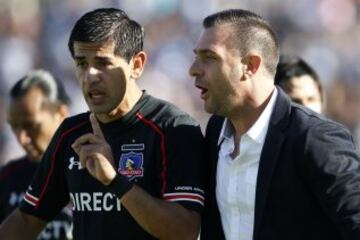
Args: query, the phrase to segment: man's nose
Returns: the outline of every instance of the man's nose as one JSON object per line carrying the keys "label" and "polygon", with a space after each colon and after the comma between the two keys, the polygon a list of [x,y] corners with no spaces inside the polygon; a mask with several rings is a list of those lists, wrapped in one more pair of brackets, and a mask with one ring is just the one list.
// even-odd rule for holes
{"label": "man's nose", "polygon": [[200,76],[202,72],[200,66],[198,65],[200,64],[196,62],[198,61],[194,61],[190,67],[189,72],[190,76],[195,77]]}
{"label": "man's nose", "polygon": [[95,67],[89,67],[86,75],[86,79],[91,82],[94,82],[99,81],[99,76],[100,70]]}

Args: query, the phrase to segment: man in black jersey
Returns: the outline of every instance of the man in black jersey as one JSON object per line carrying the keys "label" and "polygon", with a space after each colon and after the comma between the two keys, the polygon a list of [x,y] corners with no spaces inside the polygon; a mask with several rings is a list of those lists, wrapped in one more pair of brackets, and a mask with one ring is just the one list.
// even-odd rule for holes
{"label": "man in black jersey", "polygon": [[[30,72],[16,83],[12,88],[10,94],[10,103],[8,109],[8,121],[19,142],[25,151],[26,155],[18,159],[11,161],[0,170],[0,222],[18,206],[38,166],[44,152],[57,128],[68,114],[68,109],[69,99],[61,84],[55,80],[53,76],[48,72],[43,70],[36,70]],[[72,215],[70,208],[65,208],[54,220],[50,222],[37,238],[38,240],[53,239],[72,239],[71,222]]]}
{"label": "man in black jersey", "polygon": [[[45,154],[41,165],[18,210],[7,219],[0,229],[0,239],[30,239],[42,229],[44,222],[52,218],[69,200],[73,203],[74,219],[74,240],[121,239],[196,239],[199,231],[200,217],[204,202],[202,175],[202,165],[203,137],[198,123],[188,115],[169,103],[155,98],[140,89],[135,81],[141,76],[147,57],[143,49],[143,28],[119,9],[99,9],[83,15],[75,25],[69,38],[69,48],[76,65],[76,73],[82,88],[84,97],[91,111],[66,119],[58,129]],[[16,231],[21,227],[22,231]]]}

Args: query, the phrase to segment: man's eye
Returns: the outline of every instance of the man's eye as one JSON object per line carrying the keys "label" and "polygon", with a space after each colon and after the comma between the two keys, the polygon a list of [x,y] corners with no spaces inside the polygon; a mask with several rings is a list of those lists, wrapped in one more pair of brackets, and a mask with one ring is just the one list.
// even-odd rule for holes
{"label": "man's eye", "polygon": [[89,65],[84,61],[77,61],[76,64],[77,67],[81,68],[85,68]]}
{"label": "man's eye", "polygon": [[39,128],[40,124],[36,123],[25,123],[23,126],[23,128],[27,129],[31,131],[37,130]]}
{"label": "man's eye", "polygon": [[297,99],[293,98],[292,101],[296,103],[301,105],[302,104],[302,100],[301,99]]}
{"label": "man's eye", "polygon": [[218,59],[214,56],[212,55],[204,55],[203,58],[204,61],[210,61]]}
{"label": "man's eye", "polygon": [[101,61],[96,64],[100,67],[106,67],[112,64],[108,63],[110,62],[103,61]]}

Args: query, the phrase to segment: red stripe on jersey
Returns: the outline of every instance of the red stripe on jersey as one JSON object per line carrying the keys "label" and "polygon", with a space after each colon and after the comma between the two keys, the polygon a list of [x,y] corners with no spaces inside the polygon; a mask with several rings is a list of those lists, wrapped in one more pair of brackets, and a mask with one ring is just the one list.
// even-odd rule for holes
{"label": "red stripe on jersey", "polygon": [[202,202],[204,201],[204,197],[200,196],[202,195],[197,195],[191,194],[193,195],[187,194],[173,194],[175,195],[168,196],[164,196],[163,199],[167,200],[180,199],[178,198],[185,199],[194,199],[198,200]]}
{"label": "red stripe on jersey", "polygon": [[140,113],[136,113],[136,115],[139,119],[152,128],[160,135],[161,139],[161,146],[162,162],[162,166],[163,168],[161,174],[162,182],[161,194],[162,196],[166,189],[166,166],[167,160],[166,162],[165,145],[165,135],[160,128],[155,125],[152,121],[147,119],[142,115]]}
{"label": "red stripe on jersey", "polygon": [[31,203],[35,206],[38,204],[38,199],[37,199],[29,194],[27,192],[24,197],[27,201]]}
{"label": "red stripe on jersey", "polygon": [[56,157],[56,155],[60,146],[61,143],[65,136],[87,123],[89,122],[87,121],[85,121],[71,128],[66,131],[61,135],[59,140],[56,145],[55,150],[51,158],[51,166],[47,176],[46,179],[45,183],[41,189],[43,189],[42,190],[39,196],[39,199],[36,205],[36,209],[38,207],[42,199],[49,184],[51,176],[53,173],[55,165]]}

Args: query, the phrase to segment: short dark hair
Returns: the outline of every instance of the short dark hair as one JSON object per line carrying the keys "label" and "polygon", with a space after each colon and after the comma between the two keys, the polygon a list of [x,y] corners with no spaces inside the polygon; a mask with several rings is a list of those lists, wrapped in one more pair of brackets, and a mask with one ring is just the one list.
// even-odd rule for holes
{"label": "short dark hair", "polygon": [[271,74],[275,74],[277,65],[279,58],[279,44],[276,35],[270,26],[268,22],[258,15],[249,11],[241,9],[229,9],[211,15],[205,18],[203,22],[204,29],[225,24],[232,24],[234,31],[234,35],[235,43],[238,43],[240,54],[244,57],[250,50],[254,49],[258,50],[264,59],[264,64],[266,68]]}
{"label": "short dark hair", "polygon": [[119,9],[111,8],[100,8],[85,14],[77,21],[71,32],[68,44],[72,57],[74,57],[74,41],[85,42],[98,42],[113,41],[115,44],[115,54],[124,58],[129,62],[132,57],[137,53],[143,50],[144,29],[139,23],[129,18],[125,12]]}
{"label": "short dark hair", "polygon": [[24,96],[29,90],[35,87],[39,88],[47,99],[47,101],[50,105],[57,106],[62,105],[60,104],[70,105],[70,99],[63,86],[60,81],[56,80],[54,76],[50,72],[40,69],[31,71],[15,83],[15,85],[11,88],[10,92],[10,96],[11,100],[15,100],[20,98]]}
{"label": "short dark hair", "polygon": [[309,75],[310,77],[314,79],[314,81],[318,88],[321,98],[322,101],[323,99],[323,92],[322,85],[318,76],[318,75],[312,67],[302,59],[300,57],[292,56],[288,56],[282,55],[278,64],[276,73],[275,78],[275,84],[281,87],[282,88],[284,88],[285,84],[289,82],[292,78],[296,77],[300,77],[305,75]]}

